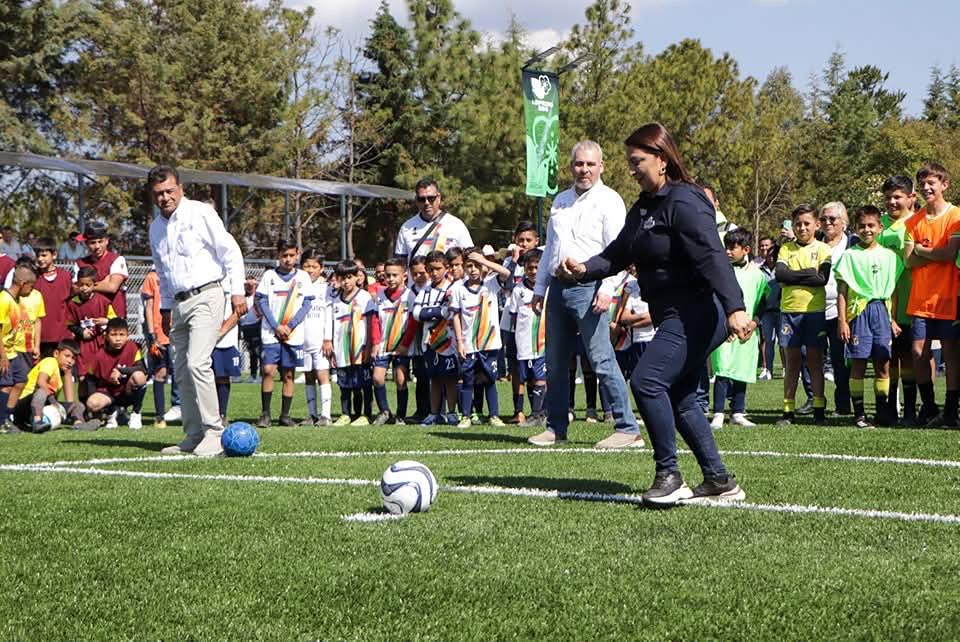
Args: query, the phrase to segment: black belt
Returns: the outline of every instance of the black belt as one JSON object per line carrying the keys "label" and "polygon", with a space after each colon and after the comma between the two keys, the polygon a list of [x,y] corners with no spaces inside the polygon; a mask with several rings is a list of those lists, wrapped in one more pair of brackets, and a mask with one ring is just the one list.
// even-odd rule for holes
{"label": "black belt", "polygon": [[199,294],[204,291],[217,287],[220,287],[220,281],[212,281],[194,288],[176,293],[174,296],[175,301],[179,302],[183,302]]}

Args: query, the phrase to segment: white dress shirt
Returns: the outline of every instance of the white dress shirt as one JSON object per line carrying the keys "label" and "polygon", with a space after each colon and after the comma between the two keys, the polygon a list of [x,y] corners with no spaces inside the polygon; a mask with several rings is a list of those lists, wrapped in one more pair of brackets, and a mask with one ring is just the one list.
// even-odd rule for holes
{"label": "white dress shirt", "polygon": [[[578,196],[574,186],[557,195],[553,202],[548,223],[545,249],[539,267],[534,291],[536,296],[543,296],[561,261],[569,257],[581,263],[598,254],[614,240],[623,228],[626,214],[625,204],[619,194],[598,180],[591,189]],[[612,296],[619,281],[617,274],[603,280],[600,291]]]}
{"label": "white dress shirt", "polygon": [[161,309],[170,309],[174,302],[174,295],[215,281],[224,281],[224,289],[234,296],[244,296],[244,266],[242,254],[236,241],[227,231],[213,207],[205,203],[182,198],[178,207],[169,219],[161,215],[155,216],[149,231],[152,255],[160,284]]}

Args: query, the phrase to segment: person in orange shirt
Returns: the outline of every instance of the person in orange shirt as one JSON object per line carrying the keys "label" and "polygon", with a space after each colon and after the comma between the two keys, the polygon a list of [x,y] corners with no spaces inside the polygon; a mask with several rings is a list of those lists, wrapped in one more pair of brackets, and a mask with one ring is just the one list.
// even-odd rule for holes
{"label": "person in orange shirt", "polygon": [[[944,194],[950,185],[949,173],[941,164],[930,162],[921,167],[916,176],[919,191],[925,202],[925,207],[907,221],[904,254],[912,270],[913,281],[906,312],[913,318],[913,352],[915,376],[921,400],[918,425],[953,427],[959,426],[958,409],[960,401],[960,331],[955,323],[957,316],[957,298],[960,276],[956,263],[960,242],[960,209],[946,200]],[[931,363],[931,341],[940,338],[944,360],[947,366],[945,403],[941,414],[935,402]]]}
{"label": "person in orange shirt", "polygon": [[176,409],[171,415],[171,421],[179,420],[179,393],[173,375],[173,356],[170,340],[162,327],[160,311],[160,289],[159,278],[155,270],[150,270],[145,278],[141,291],[144,313],[144,325],[149,367],[151,371],[155,410],[154,426],[158,428],[166,428],[166,415],[171,412],[166,409],[165,386],[168,377],[171,382],[171,410]]}

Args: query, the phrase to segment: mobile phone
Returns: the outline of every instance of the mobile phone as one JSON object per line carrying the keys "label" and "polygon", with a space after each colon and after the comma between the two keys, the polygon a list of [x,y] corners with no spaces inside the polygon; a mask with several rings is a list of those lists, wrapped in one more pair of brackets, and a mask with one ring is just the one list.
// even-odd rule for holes
{"label": "mobile phone", "polygon": [[782,228],[784,229],[791,230],[792,228],[792,220],[790,219],[784,219],[782,224]]}

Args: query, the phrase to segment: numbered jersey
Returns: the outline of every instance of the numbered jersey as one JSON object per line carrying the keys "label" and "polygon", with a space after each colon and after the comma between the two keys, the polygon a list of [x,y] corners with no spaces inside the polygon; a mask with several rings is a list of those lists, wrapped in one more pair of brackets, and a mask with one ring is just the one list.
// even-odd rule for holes
{"label": "numbered jersey", "polygon": [[440,306],[444,308],[444,314],[439,318],[421,322],[421,349],[423,353],[432,350],[441,356],[450,356],[454,354],[456,347],[449,308],[451,290],[454,284],[447,284],[441,287],[427,287],[419,293],[415,301],[415,307],[422,308],[428,308]]}
{"label": "numbered jersey", "polygon": [[534,313],[532,303],[534,296],[534,290],[523,281],[519,285],[515,286],[508,302],[510,309],[515,321],[515,332],[518,360],[531,360],[543,356],[545,348],[546,314],[546,295],[540,314]]}
{"label": "numbered jersey", "polygon": [[[215,348],[224,348],[237,347],[239,344],[239,324],[235,323],[231,329],[217,342]],[[229,292],[225,292],[224,321],[234,316],[231,302],[231,296]]]}
{"label": "numbered jersey", "polygon": [[459,283],[452,289],[450,307],[454,314],[459,314],[464,342],[464,349],[467,354],[484,351],[499,350],[502,346],[499,319],[499,303],[498,298],[501,288],[497,275],[490,275],[475,289],[463,282]]}
{"label": "numbered jersey", "polygon": [[348,300],[344,300],[342,296],[337,296],[331,300],[330,310],[333,328],[332,337],[334,353],[335,366],[339,368],[363,364],[364,352],[368,338],[368,316],[376,312],[375,304],[370,294],[365,290],[358,289],[354,295]]}
{"label": "numbered jersey", "polygon": [[405,288],[392,300],[385,289],[377,293],[376,304],[383,335],[380,346],[380,356],[392,356],[398,348],[404,335],[407,331],[410,321],[415,298],[414,292],[408,288]]}
{"label": "numbered jersey", "polygon": [[331,339],[331,307],[333,296],[329,284],[325,281],[317,280],[310,283],[311,291],[314,297],[308,314],[303,324],[304,340],[304,350],[309,351],[322,348],[324,340]]}
{"label": "numbered jersey", "polygon": [[[266,297],[267,305],[266,314],[270,314],[277,326],[290,323],[302,306],[305,298],[313,294],[309,275],[302,270],[297,269],[291,274],[280,275],[274,269],[269,269],[263,275],[257,287],[257,293]],[[270,324],[264,319],[261,323],[261,338],[264,345],[276,344],[278,341]],[[304,325],[302,322],[294,329],[286,343],[290,345],[302,345],[304,341]]]}

